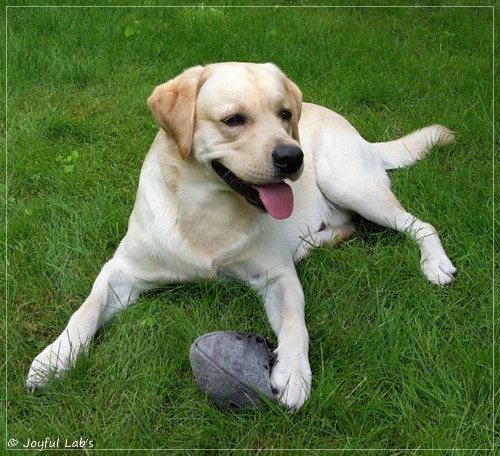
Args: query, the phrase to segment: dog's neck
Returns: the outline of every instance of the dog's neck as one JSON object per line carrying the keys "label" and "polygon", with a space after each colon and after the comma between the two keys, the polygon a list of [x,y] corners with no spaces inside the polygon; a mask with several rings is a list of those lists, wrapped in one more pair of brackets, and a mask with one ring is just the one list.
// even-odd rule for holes
{"label": "dog's neck", "polygon": [[[252,207],[222,181],[212,169],[202,167],[191,156],[184,159],[176,153],[174,141],[163,131],[159,131],[144,163],[139,186],[138,198],[145,199],[152,215],[156,219],[164,217],[168,218],[169,214],[162,212],[162,201],[169,201],[165,208],[177,203],[176,220],[165,220],[164,227],[169,230],[176,230],[181,238],[195,251],[201,256],[220,262],[238,254],[249,246],[260,233],[260,224],[254,220],[267,216]],[[220,207],[226,207],[226,211],[219,211]]]}

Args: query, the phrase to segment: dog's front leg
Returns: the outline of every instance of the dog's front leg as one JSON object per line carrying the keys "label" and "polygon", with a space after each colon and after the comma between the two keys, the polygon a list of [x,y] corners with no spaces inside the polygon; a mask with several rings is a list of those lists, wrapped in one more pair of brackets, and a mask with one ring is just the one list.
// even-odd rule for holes
{"label": "dog's front leg", "polygon": [[301,285],[294,271],[273,278],[260,290],[269,321],[278,339],[278,346],[275,352],[276,358],[276,363],[273,368],[271,376],[271,384],[279,400],[293,412],[301,406],[309,396],[311,387],[311,372],[308,359],[308,334],[305,322],[304,309],[304,297]]}
{"label": "dog's front leg", "polygon": [[271,384],[279,401],[293,412],[299,408],[309,396],[311,387],[311,372],[308,359],[308,334],[305,322],[304,309],[304,294],[295,270],[291,254],[280,242],[279,236],[273,237],[269,235],[270,242],[263,248],[257,248],[247,252],[247,259],[231,267],[230,276],[244,280],[259,293],[263,301],[269,322],[278,339],[278,346],[275,351],[276,359],[271,375]]}
{"label": "dog's front leg", "polygon": [[83,304],[71,317],[66,327],[53,343],[47,346],[33,361],[27,377],[26,386],[29,392],[45,385],[50,374],[53,373],[57,376],[74,365],[77,355],[81,352],[86,352],[96,331],[116,313],[134,302],[143,290],[134,278],[128,275],[127,269],[121,261],[115,257],[105,264],[94,283],[91,293]]}

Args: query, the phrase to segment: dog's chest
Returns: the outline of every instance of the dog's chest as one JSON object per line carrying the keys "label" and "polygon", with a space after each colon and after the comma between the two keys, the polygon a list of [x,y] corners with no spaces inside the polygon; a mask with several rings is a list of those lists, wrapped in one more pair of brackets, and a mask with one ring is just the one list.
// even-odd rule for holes
{"label": "dog's chest", "polygon": [[202,262],[213,274],[217,275],[219,270],[238,258],[256,242],[262,229],[251,213],[232,210],[226,206],[226,210],[221,211],[219,202],[206,205],[191,215],[185,207],[181,212],[178,225],[178,234],[193,260]]}

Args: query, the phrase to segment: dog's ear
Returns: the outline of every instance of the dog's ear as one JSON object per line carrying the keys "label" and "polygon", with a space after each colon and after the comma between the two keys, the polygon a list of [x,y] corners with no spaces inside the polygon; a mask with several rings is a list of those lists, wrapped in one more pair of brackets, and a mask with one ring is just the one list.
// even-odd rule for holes
{"label": "dog's ear", "polygon": [[302,93],[296,84],[290,80],[286,78],[285,83],[288,96],[292,105],[292,137],[298,142],[300,142],[299,135],[299,129],[298,125],[301,114],[302,108]]}
{"label": "dog's ear", "polygon": [[200,88],[204,81],[204,67],[200,66],[196,66],[187,70],[175,78],[155,88],[152,94],[148,99],[148,104],[154,115],[159,125],[168,133],[173,136],[177,143],[180,155],[185,159],[191,152],[194,129],[196,106],[196,99]]}

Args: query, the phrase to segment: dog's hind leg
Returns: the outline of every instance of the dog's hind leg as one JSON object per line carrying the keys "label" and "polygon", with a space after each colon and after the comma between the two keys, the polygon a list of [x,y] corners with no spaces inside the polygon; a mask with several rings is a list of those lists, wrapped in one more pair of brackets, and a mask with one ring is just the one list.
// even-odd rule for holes
{"label": "dog's hind leg", "polygon": [[450,284],[454,278],[456,270],[443,249],[440,239],[436,230],[431,224],[422,221],[406,211],[388,188],[384,186],[374,186],[371,193],[372,197],[368,204],[358,207],[360,215],[382,226],[389,227],[408,234],[418,244],[421,254],[420,262],[423,273],[431,283],[442,286]]}
{"label": "dog's hind leg", "polygon": [[[436,229],[431,225],[420,220],[405,210],[388,187],[386,182],[369,176],[365,176],[357,181],[350,183],[350,190],[348,195],[336,192],[331,192],[327,196],[337,203],[356,212],[364,218],[385,227],[391,228],[408,234],[419,246],[421,255],[421,268],[424,274],[431,283],[442,286],[447,285],[452,282],[456,273],[456,269],[450,261],[443,248]],[[322,189],[327,194],[328,189]]]}
{"label": "dog's hind leg", "polygon": [[94,283],[91,293],[83,304],[71,317],[66,327],[56,340],[42,351],[34,360],[29,371],[26,383],[27,390],[32,391],[46,384],[49,375],[53,373],[57,376],[74,365],[77,355],[81,352],[86,352],[93,336],[99,328],[118,312],[136,301],[140,293],[146,288],[134,278],[129,275],[123,262],[115,257],[105,264]]}
{"label": "dog's hind leg", "polygon": [[312,249],[322,246],[334,247],[341,242],[349,238],[355,231],[354,227],[347,219],[346,222],[332,228],[326,225],[321,226],[319,230],[315,232],[309,232],[302,235],[301,240],[293,255],[294,262],[296,263],[309,254]]}
{"label": "dog's hind leg", "polygon": [[405,210],[390,190],[390,180],[385,170],[408,165],[428,153],[433,145],[446,144],[453,140],[453,133],[445,127],[436,125],[421,129],[395,141],[371,144],[350,131],[338,132],[325,131],[315,157],[317,174],[317,183],[324,196],[335,205],[358,214],[367,219],[385,227],[389,227],[408,234],[420,246],[422,271],[430,282],[437,285],[447,285],[453,280],[456,270],[444,251],[436,230],[433,226],[418,219]]}

